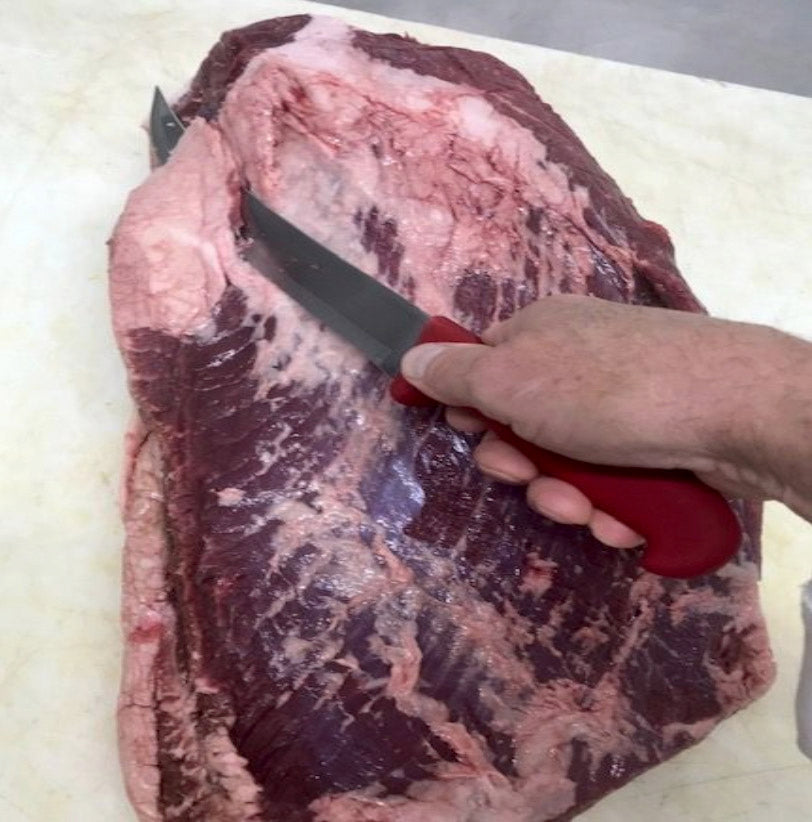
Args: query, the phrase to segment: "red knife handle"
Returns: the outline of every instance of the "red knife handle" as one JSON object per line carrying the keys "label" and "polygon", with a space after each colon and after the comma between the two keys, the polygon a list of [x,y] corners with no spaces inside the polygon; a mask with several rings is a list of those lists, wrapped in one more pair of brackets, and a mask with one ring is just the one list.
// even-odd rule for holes
{"label": "red knife handle", "polygon": [[[666,577],[688,578],[713,571],[725,564],[738,550],[741,540],[741,528],[733,511],[721,494],[704,484],[690,471],[631,468],[595,465],[566,457],[541,448],[521,439],[507,426],[485,418],[488,428],[531,460],[541,473],[566,481],[581,490],[595,506],[632,528],[646,540],[640,565],[647,570]],[[425,326],[416,344],[436,342],[481,343],[477,336],[446,317],[432,317]],[[412,406],[428,406],[436,403],[398,375],[391,384],[391,395],[397,402]]]}

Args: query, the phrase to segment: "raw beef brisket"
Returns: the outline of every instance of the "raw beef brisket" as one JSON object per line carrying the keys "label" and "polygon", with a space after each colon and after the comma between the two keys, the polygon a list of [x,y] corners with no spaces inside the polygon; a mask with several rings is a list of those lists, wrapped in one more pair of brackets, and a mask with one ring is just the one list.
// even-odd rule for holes
{"label": "raw beef brisket", "polygon": [[189,127],[171,159],[132,194],[112,240],[111,289],[114,323],[140,416],[131,440],[124,512],[127,531],[123,605],[126,651],[120,710],[120,741],[127,788],[141,820],[365,820],[369,822],[531,822],[566,819],[639,773],[703,738],[715,724],[763,693],[773,666],[757,601],[758,511],[735,504],[746,530],[738,558],[716,574],[685,583],[641,573],[632,554],[602,549],[584,529],[553,524],[527,510],[520,490],[486,481],[471,464],[468,439],[446,428],[438,412],[399,408],[387,398],[387,380],[242,261],[238,192],[243,183],[308,233],[422,305],[479,330],[541,296],[562,291],[696,311],[700,308],[676,270],[667,232],[639,216],[570,130],[514,71],[487,55],[352,30],[336,21],[301,16],[267,21],[223,35],[177,108]]}

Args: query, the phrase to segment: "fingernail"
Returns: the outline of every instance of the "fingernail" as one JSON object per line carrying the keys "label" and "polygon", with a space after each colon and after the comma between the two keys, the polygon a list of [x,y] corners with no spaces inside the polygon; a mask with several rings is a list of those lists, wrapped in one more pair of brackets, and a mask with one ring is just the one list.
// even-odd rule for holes
{"label": "fingernail", "polygon": [[418,381],[422,380],[429,366],[436,358],[440,354],[446,349],[446,345],[439,343],[429,343],[417,346],[409,350],[404,356],[401,363],[401,369],[403,376],[412,381]]}

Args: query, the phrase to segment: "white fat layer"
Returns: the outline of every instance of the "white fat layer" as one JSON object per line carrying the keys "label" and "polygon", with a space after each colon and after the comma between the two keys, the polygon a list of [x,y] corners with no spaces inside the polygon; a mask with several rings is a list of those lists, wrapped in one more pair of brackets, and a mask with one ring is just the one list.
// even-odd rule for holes
{"label": "white fat layer", "polygon": [[[132,195],[113,240],[111,285],[117,334],[125,352],[132,343],[127,332],[144,327],[210,342],[216,332],[211,312],[229,281],[244,293],[250,314],[276,318],[273,339],[258,343],[254,371],[259,399],[280,384],[293,393],[338,385],[317,434],[339,418],[345,443],[339,455],[309,487],[309,505],[279,495],[258,499],[241,487],[212,488],[220,507],[252,506],[256,531],[277,520],[273,573],[305,542],[319,549],[295,584],[258,617],[257,630],[315,581],[330,599],[330,627],[349,619],[354,609],[398,595],[401,609],[379,607],[373,651],[391,664],[387,681],[375,683],[406,712],[424,719],[460,760],[442,765],[437,779],[412,784],[408,797],[378,799],[372,790],[320,798],[311,807],[321,820],[523,822],[563,814],[576,800],[568,745],[576,734],[596,757],[649,756],[635,745],[623,684],[609,674],[594,687],[588,712],[570,682],[538,684],[528,663],[515,654],[516,645],[537,642],[552,654],[567,613],[558,604],[542,626],[467,595],[451,556],[421,556],[430,578],[447,582],[446,615],[460,630],[448,654],[465,656],[511,687],[505,692],[483,683],[478,696],[492,711],[494,725],[516,740],[514,785],[493,766],[483,739],[450,718],[445,705],[420,693],[414,574],[391,548],[393,527],[408,550],[421,550],[401,534],[426,502],[412,465],[392,458],[387,481],[397,484],[401,521],[374,521],[358,488],[369,467],[396,450],[404,423],[389,398],[351,393],[367,369],[363,356],[328,331],[241,259],[235,238],[241,181],[247,181],[269,205],[344,258],[399,289],[430,313],[471,320],[455,293],[462,279],[484,271],[495,288],[497,306],[560,290],[584,291],[596,248],[613,262],[620,277],[631,283],[633,259],[621,248],[610,246],[585,223],[589,192],[570,186],[565,168],[553,162],[530,132],[494,109],[480,91],[399,69],[355,50],[346,25],[316,17],[287,44],[258,55],[232,87],[215,124],[197,120],[190,126],[169,162]],[[164,546],[156,484],[160,463],[156,447],[147,463],[137,463],[143,482],[133,489],[127,511],[134,517],[149,513],[153,536],[130,524],[128,573],[137,574],[140,600],[127,597],[124,624],[144,641],[131,649],[124,690],[135,695],[148,693],[160,634],[171,629],[160,585]],[[707,664],[725,713],[770,681],[770,662],[755,599],[754,568],[730,571],[736,624],[762,659],[742,682],[740,666],[727,673]],[[358,663],[330,638],[305,641],[294,629],[273,664],[321,666],[332,660],[352,671]],[[614,661],[619,668],[653,624],[654,605],[663,594],[658,579],[644,574],[629,594],[641,612]],[[256,796],[242,761],[219,733],[205,740],[204,753],[249,805]],[[555,593],[556,562],[534,558],[520,582],[524,594],[541,600]],[[308,448],[285,425],[256,455],[264,471]],[[674,616],[718,612],[721,600],[708,590],[684,590],[675,594]],[[143,716],[128,705],[132,722],[125,744],[152,762],[148,706]],[[572,638],[586,649],[599,647],[616,629],[604,614]],[[668,726],[665,741],[685,733],[697,740],[711,729],[710,722]],[[365,243],[369,224],[393,227],[388,249]],[[129,785],[148,817],[152,785],[137,785],[131,773]],[[342,684],[336,674],[322,696],[329,699]],[[191,708],[179,695],[174,709],[183,717]],[[541,222],[538,234],[529,227],[531,213]],[[468,447],[458,438],[451,447],[462,454]],[[157,771],[141,770],[155,782]]]}

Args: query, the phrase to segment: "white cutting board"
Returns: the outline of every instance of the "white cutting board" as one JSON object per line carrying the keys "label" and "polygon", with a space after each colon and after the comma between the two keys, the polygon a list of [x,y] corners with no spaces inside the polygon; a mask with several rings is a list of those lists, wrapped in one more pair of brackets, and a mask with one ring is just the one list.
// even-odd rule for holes
{"label": "white cutting board", "polygon": [[[153,83],[178,93],[222,30],[270,16],[308,11],[330,13],[371,30],[409,32],[422,40],[488,50],[519,69],[569,122],[646,216],[666,224],[674,238],[682,271],[711,310],[724,316],[767,322],[812,337],[812,100],[711,82],[302,2],[191,0],[50,0],[0,4],[0,90],[5,110],[0,135],[0,247],[3,264],[0,306],[0,819],[4,822],[111,822],[132,820],[118,773],[114,719],[120,655],[118,616],[121,531],[115,502],[125,424],[131,411],[108,324],[105,243],[126,194],[146,173],[146,141],[138,126],[146,115]],[[798,585],[812,572],[812,529],[774,504],[767,511],[763,598],[781,674],[768,697],[726,723],[702,744],[632,783],[581,817],[596,822],[656,819],[660,822],[807,821],[812,813],[812,766],[794,748],[792,702],[801,644]]]}

